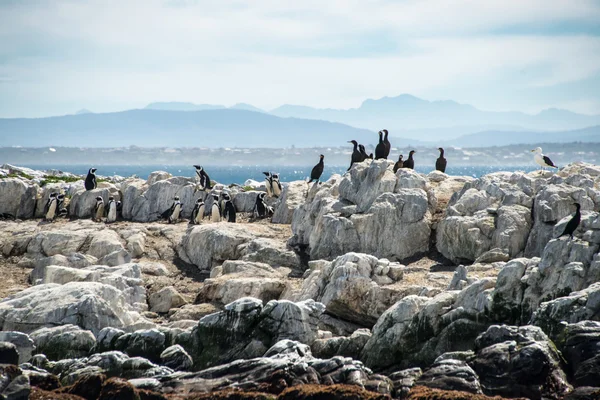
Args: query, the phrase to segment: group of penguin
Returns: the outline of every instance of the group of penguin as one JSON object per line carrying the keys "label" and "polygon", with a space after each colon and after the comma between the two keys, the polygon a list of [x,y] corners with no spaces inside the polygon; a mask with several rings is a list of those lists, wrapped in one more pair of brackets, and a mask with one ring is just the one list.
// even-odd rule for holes
{"label": "group of penguin", "polygon": [[[105,217],[105,223],[112,223],[116,221],[119,213],[122,208],[122,204],[120,201],[116,201],[112,195],[108,199],[108,204],[105,204],[103,199],[100,195],[95,198],[96,202],[92,214],[92,220],[96,222],[101,222],[103,217]],[[95,168],[89,168],[84,184],[86,191],[89,191],[97,188],[97,182],[95,173],[97,169]]]}

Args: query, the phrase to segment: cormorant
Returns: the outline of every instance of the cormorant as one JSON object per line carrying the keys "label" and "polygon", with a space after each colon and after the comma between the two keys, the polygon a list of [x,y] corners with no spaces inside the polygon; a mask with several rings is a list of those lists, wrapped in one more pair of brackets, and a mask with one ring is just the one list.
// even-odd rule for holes
{"label": "cormorant", "polygon": [[440,151],[440,155],[438,159],[436,161],[436,170],[445,173],[446,165],[447,165],[447,161],[444,157],[444,149],[440,147],[440,148],[437,149]]}
{"label": "cormorant", "polygon": [[414,163],[413,154],[417,152],[413,150],[412,149],[409,153],[409,157],[408,158],[403,164],[403,168],[415,169],[414,168]]}
{"label": "cormorant", "polygon": [[561,237],[565,235],[569,235],[571,239],[573,238],[573,234],[579,225],[581,220],[580,205],[579,203],[573,203],[576,207],[576,209],[575,213],[572,218],[568,221],[563,232],[559,237]]}
{"label": "cormorant", "polygon": [[361,158],[361,162],[369,158],[369,155],[366,153],[365,146],[361,144],[359,144],[359,150],[361,154],[362,160]]}
{"label": "cormorant", "polygon": [[354,147],[353,146],[353,151],[351,157],[351,162],[350,167],[346,170],[350,170],[350,169],[355,162],[361,162],[361,158],[362,158],[360,151],[358,149],[358,144],[356,140],[352,140],[347,143],[352,143]]}
{"label": "cormorant", "polygon": [[399,170],[397,169],[403,168],[403,155],[401,154],[400,153],[398,161],[396,162],[394,166],[393,171],[395,173]]}
{"label": "cormorant", "polygon": [[318,183],[324,169],[324,155],[321,154],[319,163],[314,166],[311,172],[310,179],[309,183],[316,181],[316,183]]}
{"label": "cormorant", "polygon": [[384,141],[383,139],[385,146],[385,158],[387,159],[390,153],[391,149],[391,144],[388,139],[388,131],[385,129],[383,130],[384,134]]}
{"label": "cormorant", "polygon": [[534,154],[534,159],[538,165],[540,165],[541,168],[540,173],[546,167],[559,168],[554,165],[554,164],[550,159],[550,158],[542,154],[542,150],[541,146],[536,148],[530,151],[536,154]]}
{"label": "cormorant", "polygon": [[379,142],[376,147],[375,150],[375,159],[384,159],[387,157],[385,156],[386,150],[386,145],[383,140],[383,135],[382,131],[378,131],[379,138]]}

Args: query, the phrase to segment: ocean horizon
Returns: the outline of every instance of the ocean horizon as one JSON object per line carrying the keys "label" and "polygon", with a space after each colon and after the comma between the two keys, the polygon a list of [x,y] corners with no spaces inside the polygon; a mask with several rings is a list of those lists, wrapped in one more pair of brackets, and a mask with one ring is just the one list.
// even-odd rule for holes
{"label": "ocean horizon", "polygon": [[[242,185],[249,179],[260,181],[264,180],[263,171],[271,171],[275,173],[279,173],[281,182],[286,182],[307,179],[313,166],[300,167],[272,166],[231,166],[227,167],[204,165],[205,170],[213,181],[225,184],[238,184]],[[112,176],[117,175],[125,177],[136,176],[143,179],[147,178],[149,174],[155,171],[166,171],[175,176],[195,176],[195,168],[190,165],[93,165],[97,169],[96,174],[102,176]],[[526,165],[524,166],[449,166],[446,171],[447,174],[457,176],[469,176],[477,178],[490,173],[502,171],[520,171],[529,172],[539,169],[536,165]],[[83,165],[47,164],[43,165],[29,164],[18,164],[22,166],[38,170],[48,170],[53,169],[80,175],[86,175],[90,166]],[[321,180],[325,181],[334,174],[342,174],[347,171],[347,166],[326,166]],[[427,174],[433,170],[429,167],[423,167],[416,165],[415,171]]]}

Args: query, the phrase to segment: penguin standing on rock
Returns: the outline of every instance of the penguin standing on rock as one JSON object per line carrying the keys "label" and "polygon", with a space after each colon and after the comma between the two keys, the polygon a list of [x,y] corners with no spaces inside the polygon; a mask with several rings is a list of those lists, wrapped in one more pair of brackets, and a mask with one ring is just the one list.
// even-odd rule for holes
{"label": "penguin standing on rock", "polygon": [[59,194],[57,197],[58,202],[57,215],[63,217],[67,216],[68,212],[67,208],[64,207],[65,194]]}
{"label": "penguin standing on rock", "polygon": [[202,199],[198,198],[195,203],[194,208],[191,215],[190,224],[200,224],[202,220],[204,217],[205,209],[205,205]]}
{"label": "penguin standing on rock", "polygon": [[58,207],[58,202],[57,195],[59,194],[54,192],[50,194],[47,202],[46,203],[44,210],[44,216],[46,221],[53,221],[57,213]]}
{"label": "penguin standing on rock", "polygon": [[270,172],[262,172],[266,177],[265,179],[266,183],[266,187],[268,196],[271,197],[271,196],[278,197],[280,196],[282,190],[282,186],[281,186],[279,174]]}
{"label": "penguin standing on rock", "polygon": [[275,173],[274,175],[273,173],[272,188],[274,197],[278,198],[281,194],[282,190],[282,186],[280,180],[279,174]]}
{"label": "penguin standing on rock", "polygon": [[259,193],[257,196],[254,209],[253,214],[255,218],[263,218],[267,217],[268,213],[268,207],[264,199],[266,195],[266,193]]}
{"label": "penguin standing on rock", "polygon": [[97,169],[95,168],[90,168],[86,177],[84,185],[86,190],[87,191],[92,190],[97,188],[96,176],[95,173]]}
{"label": "penguin standing on rock", "polygon": [[213,198],[213,202],[211,208],[211,212],[210,214],[212,223],[213,222],[220,222],[221,220],[221,210],[220,208],[218,198],[219,200],[219,196],[213,193],[212,198]]}
{"label": "penguin standing on rock", "polygon": [[311,172],[310,179],[307,183],[308,184],[309,184],[314,181],[316,181],[315,184],[318,183],[324,169],[324,155],[320,154],[320,160],[318,164],[314,166]]}
{"label": "penguin standing on rock", "polygon": [[266,176],[265,181],[266,187],[266,191],[268,196],[271,197],[273,192],[272,189],[272,173],[270,172],[264,172],[262,173]]}
{"label": "penguin standing on rock", "polygon": [[403,168],[414,169],[414,163],[413,154],[417,152],[413,150],[412,149],[409,153],[409,157],[408,158],[403,164]]}
{"label": "penguin standing on rock", "polygon": [[221,213],[221,215],[223,215],[225,210],[225,205],[226,201],[231,200],[230,194],[226,192],[222,192],[221,195],[221,199],[219,202],[219,206]]}
{"label": "penguin standing on rock", "polygon": [[168,216],[168,223],[175,223],[179,221],[180,216],[182,208],[182,204],[180,200],[179,196],[175,196],[172,204],[168,211],[167,210]]}
{"label": "penguin standing on rock", "polygon": [[393,171],[395,174],[401,167],[402,169],[404,164],[403,159],[403,155],[401,154],[400,153],[398,161],[396,162],[394,166]]}
{"label": "penguin standing on rock", "polygon": [[100,222],[102,219],[105,213],[105,208],[103,199],[100,195],[96,197],[96,202],[93,213],[92,219],[96,222]]}
{"label": "penguin standing on rock", "polygon": [[210,190],[212,189],[211,182],[210,178],[202,166],[198,165],[194,165],[195,169],[196,169],[196,173],[199,179],[200,190]]}
{"label": "penguin standing on rock", "polygon": [[225,201],[224,205],[223,218],[228,222],[236,223],[236,211],[232,201],[228,195],[228,199]]}
{"label": "penguin standing on rock", "polygon": [[106,223],[112,223],[116,221],[117,217],[117,203],[112,195],[109,198],[108,204],[106,208],[107,217],[106,219]]}

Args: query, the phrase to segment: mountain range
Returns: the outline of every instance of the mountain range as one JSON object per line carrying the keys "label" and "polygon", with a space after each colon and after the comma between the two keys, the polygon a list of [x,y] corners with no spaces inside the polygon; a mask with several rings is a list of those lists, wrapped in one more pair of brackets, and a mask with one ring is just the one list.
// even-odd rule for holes
{"label": "mountain range", "polygon": [[332,109],[320,109],[304,106],[284,105],[268,112],[249,104],[241,103],[231,106],[177,102],[154,102],[143,109],[109,113],[94,113],[84,108],[73,115],[32,119],[24,118],[0,119],[0,146],[85,146],[92,147],[107,146],[238,147],[282,147],[341,146],[353,138],[364,144],[377,144],[376,131],[387,128],[392,138],[398,142],[417,145],[478,147],[525,143],[554,142],[600,142],[600,115],[585,115],[559,109],[548,109],[534,115],[517,112],[490,112],[452,101],[429,101],[405,94],[395,97],[386,97],[376,100],[365,100],[360,107],[346,110]]}

